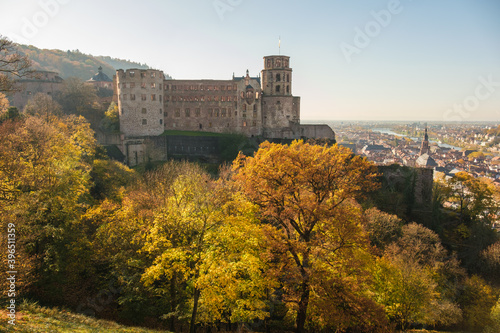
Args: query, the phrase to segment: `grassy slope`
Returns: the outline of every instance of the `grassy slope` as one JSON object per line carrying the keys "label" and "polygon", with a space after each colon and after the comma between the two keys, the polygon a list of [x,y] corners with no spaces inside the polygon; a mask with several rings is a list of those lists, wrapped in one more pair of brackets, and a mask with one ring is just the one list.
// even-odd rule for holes
{"label": "grassy slope", "polygon": [[122,326],[114,322],[96,319],[82,315],[72,313],[64,310],[44,308],[36,305],[31,304],[20,307],[22,308],[16,314],[16,325],[12,325],[8,323],[7,312],[4,310],[0,310],[0,332],[28,332],[32,333],[65,332],[89,332],[110,333],[114,332],[141,333],[167,332],[142,328]]}

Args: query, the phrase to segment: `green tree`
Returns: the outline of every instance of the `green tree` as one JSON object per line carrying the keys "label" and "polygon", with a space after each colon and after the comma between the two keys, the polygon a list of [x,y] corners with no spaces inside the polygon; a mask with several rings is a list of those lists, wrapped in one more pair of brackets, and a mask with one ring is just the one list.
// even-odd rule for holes
{"label": "green tree", "polygon": [[111,102],[110,106],[109,106],[107,111],[105,113],[105,117],[102,119],[101,124],[101,128],[106,131],[111,132],[120,132],[119,112],[117,104],[115,102]]}
{"label": "green tree", "polygon": [[62,115],[62,108],[58,103],[53,100],[51,96],[43,93],[37,93],[28,101],[24,109],[24,113],[31,115],[35,115],[39,116],[44,117],[47,122],[49,122],[51,118],[58,117]]}
{"label": "green tree", "polygon": [[[331,230],[333,238],[328,241],[328,247],[342,258],[348,259],[342,255],[350,248],[359,246],[357,229],[352,225],[352,221],[342,219],[336,212],[348,199],[355,197],[361,193],[375,188],[376,168],[358,156],[353,156],[349,149],[336,145],[330,147],[306,144],[302,141],[295,141],[290,145],[263,143],[253,157],[240,156],[234,161],[235,179],[249,199],[261,208],[262,218],[275,228],[273,232],[269,232],[272,241],[271,245],[278,256],[276,260],[281,263],[281,272],[288,281],[285,289],[288,298],[287,302],[296,310],[296,324],[297,332],[304,332],[311,293],[312,273],[314,266],[314,254],[323,242],[326,233]],[[340,235],[335,235],[335,230],[339,230]]]}

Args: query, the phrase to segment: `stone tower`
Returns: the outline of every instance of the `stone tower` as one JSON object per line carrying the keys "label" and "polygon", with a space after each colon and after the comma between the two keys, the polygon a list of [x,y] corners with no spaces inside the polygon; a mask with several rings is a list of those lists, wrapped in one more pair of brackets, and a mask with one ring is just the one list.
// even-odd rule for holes
{"label": "stone tower", "polygon": [[289,57],[281,55],[264,56],[264,68],[261,73],[263,97],[262,100],[263,128],[264,136],[273,137],[281,137],[285,138],[290,137],[297,133],[300,121],[300,98],[292,96],[292,69],[290,68]]}
{"label": "stone tower", "polygon": [[120,131],[129,137],[140,136],[150,136],[159,135],[164,132],[163,91],[164,76],[162,71],[156,70],[129,69],[125,71],[118,70],[115,77],[116,83],[116,93],[118,96],[118,105],[120,121]]}

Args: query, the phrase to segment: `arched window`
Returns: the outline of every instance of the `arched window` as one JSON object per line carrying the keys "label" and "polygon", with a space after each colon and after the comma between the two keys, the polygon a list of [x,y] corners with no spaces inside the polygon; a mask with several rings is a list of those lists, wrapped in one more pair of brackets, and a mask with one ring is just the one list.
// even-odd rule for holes
{"label": "arched window", "polygon": [[276,82],[280,82],[281,80],[281,75],[280,74],[276,74]]}

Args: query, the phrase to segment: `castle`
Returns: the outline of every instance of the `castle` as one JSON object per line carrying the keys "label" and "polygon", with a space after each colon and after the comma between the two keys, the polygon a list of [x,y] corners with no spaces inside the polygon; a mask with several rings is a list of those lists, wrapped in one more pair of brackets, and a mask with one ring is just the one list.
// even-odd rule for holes
{"label": "castle", "polygon": [[257,136],[269,139],[287,139],[310,138],[335,140],[335,134],[328,125],[300,125],[300,97],[292,96],[292,70],[290,66],[290,57],[281,55],[264,56],[264,68],[259,77],[249,77],[248,69],[245,77],[234,77],[230,80],[166,80],[162,71],[150,69],[139,69],[117,70],[115,77],[115,93],[118,104],[122,140],[161,135],[166,130],[194,131],[224,133],[240,133],[249,136]]}

